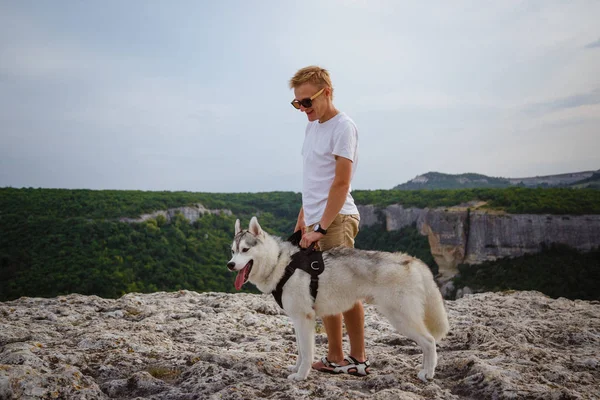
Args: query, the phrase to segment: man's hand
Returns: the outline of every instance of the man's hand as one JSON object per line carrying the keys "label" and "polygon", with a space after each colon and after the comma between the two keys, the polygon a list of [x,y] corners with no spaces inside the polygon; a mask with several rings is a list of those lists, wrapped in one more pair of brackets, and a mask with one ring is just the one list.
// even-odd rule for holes
{"label": "man's hand", "polygon": [[314,232],[310,232],[303,235],[301,240],[300,245],[303,248],[308,248],[312,243],[317,242],[325,236],[322,233],[313,231]]}

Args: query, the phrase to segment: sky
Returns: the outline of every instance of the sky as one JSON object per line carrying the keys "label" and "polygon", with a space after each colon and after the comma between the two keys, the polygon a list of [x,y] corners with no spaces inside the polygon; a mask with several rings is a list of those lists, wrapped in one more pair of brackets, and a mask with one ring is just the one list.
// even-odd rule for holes
{"label": "sky", "polygon": [[297,70],[310,64],[329,69],[335,90],[334,105],[357,122],[359,136],[359,159],[352,189],[388,189],[431,170],[452,174],[474,172],[497,177],[525,177],[600,169],[600,0],[465,1],[333,0],[114,1],[18,1],[0,0],[0,187],[68,188],[218,192],[301,191],[302,158],[300,154],[307,117],[289,105],[294,96],[287,83]]}

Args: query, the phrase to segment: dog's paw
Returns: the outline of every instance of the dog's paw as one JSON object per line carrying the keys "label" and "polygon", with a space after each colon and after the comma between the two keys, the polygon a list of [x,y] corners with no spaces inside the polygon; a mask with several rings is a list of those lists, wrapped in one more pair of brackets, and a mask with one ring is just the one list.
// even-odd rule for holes
{"label": "dog's paw", "polygon": [[434,377],[434,372],[432,371],[427,371],[424,369],[420,371],[419,370],[418,377],[419,379],[426,383]]}
{"label": "dog's paw", "polygon": [[298,372],[298,368],[299,369],[297,365],[289,365],[288,367],[287,365],[287,370],[291,372]]}
{"label": "dog's paw", "polygon": [[306,376],[304,376],[298,373],[294,373],[289,375],[288,375],[287,379],[290,380],[301,381],[306,379]]}

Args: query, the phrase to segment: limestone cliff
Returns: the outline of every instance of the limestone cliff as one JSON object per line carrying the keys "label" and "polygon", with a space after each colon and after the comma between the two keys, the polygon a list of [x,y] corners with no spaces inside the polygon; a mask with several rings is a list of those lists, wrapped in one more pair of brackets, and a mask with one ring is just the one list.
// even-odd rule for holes
{"label": "limestone cliff", "polygon": [[[225,399],[398,399],[458,400],[463,399],[597,399],[600,385],[600,303],[551,298],[536,292],[492,293],[472,295],[446,303],[451,327],[449,336],[438,344],[439,360],[435,379],[428,383],[421,382],[416,375],[422,356],[420,348],[413,342],[395,332],[391,325],[370,306],[366,306],[365,332],[367,352],[372,364],[372,374],[364,378],[313,372],[305,382],[288,382],[286,366],[294,364],[296,355],[295,335],[288,317],[282,314],[272,297],[265,295],[181,292],[171,293],[129,294],[115,300],[90,296],[72,295],[50,299],[26,298],[0,304],[0,400],[27,399],[147,399],[158,400]],[[326,337],[319,327],[316,339],[316,357],[326,353]]]}
{"label": "limestone cliff", "polygon": [[193,223],[205,214],[228,215],[232,215],[231,210],[224,209],[222,210],[218,210],[208,209],[201,204],[196,204],[193,206],[173,208],[166,210],[161,210],[151,213],[142,215],[138,218],[120,218],[119,221],[129,223],[140,223],[151,219],[155,219],[159,216],[163,216],[168,223],[174,218],[176,214],[180,214],[191,223]]}
{"label": "limestone cliff", "polygon": [[448,279],[457,273],[457,265],[463,263],[475,264],[503,257],[516,257],[541,251],[544,245],[550,245],[554,243],[564,244],[582,251],[587,251],[600,246],[600,215],[584,215],[580,216],[564,215],[510,214],[476,209],[482,204],[473,203],[455,207],[430,209],[406,208],[400,205],[391,205],[383,209],[378,209],[371,205],[359,207],[361,218],[361,226],[369,226],[378,222],[379,215],[382,215],[385,227],[388,231],[400,229],[415,223],[420,233],[428,237],[432,254],[439,266],[442,280]]}

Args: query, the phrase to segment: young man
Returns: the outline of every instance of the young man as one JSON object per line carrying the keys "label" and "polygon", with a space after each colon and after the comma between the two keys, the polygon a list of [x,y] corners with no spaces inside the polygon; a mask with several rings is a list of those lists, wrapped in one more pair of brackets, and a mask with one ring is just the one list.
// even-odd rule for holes
{"label": "young man", "polygon": [[[337,246],[354,247],[354,239],[358,233],[359,215],[358,210],[351,195],[351,181],[358,162],[358,135],[356,125],[347,115],[337,110],[333,104],[333,88],[328,71],[316,66],[309,66],[299,70],[289,82],[290,88],[294,90],[295,99],[291,102],[295,108],[306,114],[308,119],[302,151],[303,163],[303,176],[302,205],[294,231],[302,229],[303,235],[301,242],[301,247],[308,247],[312,242],[317,242],[320,249],[324,251]],[[323,372],[338,373],[348,373],[361,376],[368,374],[369,363],[366,358],[364,340],[364,310],[360,301],[343,315],[350,341],[350,357],[344,357],[342,346],[342,314],[323,317],[323,322],[328,338],[328,354],[313,364],[313,368]]]}

